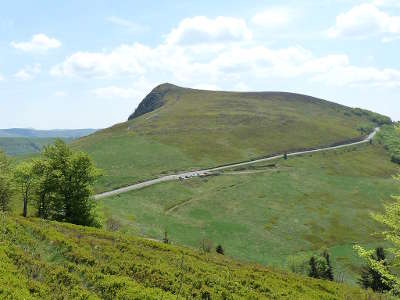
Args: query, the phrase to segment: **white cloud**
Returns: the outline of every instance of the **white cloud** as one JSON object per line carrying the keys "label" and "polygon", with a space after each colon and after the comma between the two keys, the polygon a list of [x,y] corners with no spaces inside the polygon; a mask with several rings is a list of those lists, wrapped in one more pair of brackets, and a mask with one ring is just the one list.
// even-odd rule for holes
{"label": "white cloud", "polygon": [[377,6],[381,6],[394,7],[400,7],[400,2],[397,0],[374,0],[372,3]]}
{"label": "white cloud", "polygon": [[41,72],[41,68],[40,64],[36,64],[31,66],[26,66],[22,69],[18,71],[14,74],[14,77],[20,80],[26,81],[27,80],[32,80],[35,76]]}
{"label": "white cloud", "polygon": [[0,73],[0,81],[4,80],[4,78]]}
{"label": "white cloud", "polygon": [[[203,38],[203,44],[197,46],[182,44],[174,29],[159,46],[151,47],[138,43],[131,45],[121,45],[107,52],[78,52],[68,57],[61,63],[52,68],[51,74],[57,76],[74,76],[90,78],[105,78],[114,79],[130,77],[133,81],[139,78],[151,78],[153,83],[169,81],[188,86],[218,89],[225,88],[225,83],[229,82],[229,88],[235,87],[239,90],[247,89],[246,84],[268,79],[291,78],[301,78],[311,82],[320,82],[330,85],[371,85],[392,87],[399,85],[398,70],[361,67],[352,65],[347,55],[334,53],[316,57],[311,51],[299,46],[295,46],[284,48],[270,48],[254,40],[222,44],[215,44],[214,38],[207,42]],[[126,98],[135,97],[137,90],[148,90],[131,86],[127,88],[112,86],[98,89],[94,92],[97,96]],[[223,29],[226,24],[220,24]],[[172,43],[171,36],[175,36]]]}
{"label": "white cloud", "polygon": [[11,42],[11,46],[15,48],[26,52],[43,52],[48,50],[51,49],[59,48],[61,46],[61,42],[54,38],[52,38],[40,33],[40,34],[33,35],[31,41],[27,42],[14,42],[16,41]]}
{"label": "white cloud", "polygon": [[63,63],[53,67],[50,72],[53,75],[81,76],[88,77],[108,77],[116,75],[131,74],[140,74],[144,73],[144,69],[141,63],[150,57],[152,50],[144,45],[138,44],[131,45],[133,46],[122,45],[115,49],[110,53],[96,52],[77,52],[68,57]]}
{"label": "white cloud", "polygon": [[264,28],[275,28],[287,25],[291,21],[292,17],[293,17],[291,12],[286,8],[271,8],[254,15],[251,20],[253,24],[260,26]]}
{"label": "white cloud", "polygon": [[63,91],[56,91],[54,94],[55,98],[56,97],[62,98],[67,96],[68,94],[67,92]]}
{"label": "white cloud", "polygon": [[132,31],[136,31],[134,32],[146,30],[147,28],[141,25],[136,23],[129,20],[124,19],[116,16],[111,16],[106,19],[106,20],[111,23],[119,26],[124,27]]}
{"label": "white cloud", "polygon": [[326,73],[321,73],[314,77],[312,81],[323,82],[329,84],[329,85],[344,86],[348,85],[353,86],[361,86],[365,85],[372,86],[395,87],[400,87],[400,70],[390,69],[379,69],[371,67],[360,67],[349,65],[345,65],[341,66],[337,66]]}
{"label": "white cloud", "polygon": [[332,38],[340,37],[361,38],[365,38],[369,36],[383,34],[400,34],[400,16],[391,16],[385,12],[381,11],[379,8],[372,4],[361,4],[354,7],[348,11],[337,16],[336,19],[336,24],[327,31],[328,36]]}
{"label": "white cloud", "polygon": [[167,37],[167,43],[172,44],[190,45],[208,43],[206,44],[214,43],[218,44],[230,42],[238,42],[250,40],[252,37],[252,33],[248,28],[245,20],[237,18],[226,17],[221,16],[214,19],[211,19],[204,16],[195,16],[197,17],[187,18],[182,20],[179,25],[170,32]]}

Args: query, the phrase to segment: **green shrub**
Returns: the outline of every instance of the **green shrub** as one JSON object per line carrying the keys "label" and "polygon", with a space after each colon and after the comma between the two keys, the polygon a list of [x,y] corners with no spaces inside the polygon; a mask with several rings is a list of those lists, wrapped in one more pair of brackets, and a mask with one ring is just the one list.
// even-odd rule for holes
{"label": "green shrub", "polygon": [[391,157],[391,160],[396,163],[400,163],[400,127],[397,125],[386,125],[381,128],[381,129],[377,136],[379,143],[383,144],[384,148],[387,150]]}

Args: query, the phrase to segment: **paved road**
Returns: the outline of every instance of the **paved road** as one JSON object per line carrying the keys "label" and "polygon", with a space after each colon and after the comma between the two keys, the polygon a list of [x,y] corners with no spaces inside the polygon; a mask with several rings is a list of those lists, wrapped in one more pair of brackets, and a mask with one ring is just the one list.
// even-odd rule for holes
{"label": "paved road", "polygon": [[[214,172],[235,167],[250,165],[255,163],[273,160],[283,158],[284,154],[280,154],[275,156],[239,163],[236,163],[214,168],[201,170],[182,173],[164,176],[156,179],[150,180],[114,190],[95,195],[94,197],[96,200],[120,194],[139,189],[159,183],[164,182],[176,180],[181,180],[193,177],[210,175]],[[379,130],[379,128],[375,128],[375,130],[370,134],[362,141],[339,145],[337,146],[328,147],[311,150],[290,153],[286,153],[288,157],[292,156],[296,156],[304,154],[326,151],[359,145],[368,142],[373,139],[375,135]]]}

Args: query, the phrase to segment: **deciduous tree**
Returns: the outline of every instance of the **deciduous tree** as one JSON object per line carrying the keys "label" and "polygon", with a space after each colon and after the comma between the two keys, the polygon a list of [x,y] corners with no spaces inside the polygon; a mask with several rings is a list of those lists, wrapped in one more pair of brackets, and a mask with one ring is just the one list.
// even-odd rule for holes
{"label": "deciduous tree", "polygon": [[14,176],[16,183],[19,188],[20,189],[23,201],[23,216],[26,217],[27,215],[28,203],[31,197],[33,187],[35,179],[34,173],[33,170],[33,163],[31,162],[22,162],[15,168],[14,172]]}
{"label": "deciduous tree", "polygon": [[13,193],[12,177],[11,172],[9,159],[7,157],[1,150],[0,153],[0,210],[4,212],[8,211],[9,209],[9,204],[11,197]]}

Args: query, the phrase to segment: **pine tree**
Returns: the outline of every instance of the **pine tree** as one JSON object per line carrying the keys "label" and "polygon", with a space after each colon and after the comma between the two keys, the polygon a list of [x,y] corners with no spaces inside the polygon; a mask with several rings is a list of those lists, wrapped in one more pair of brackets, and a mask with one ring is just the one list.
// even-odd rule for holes
{"label": "pine tree", "polygon": [[315,278],[319,278],[319,274],[318,273],[316,260],[314,256],[312,256],[309,261],[310,268],[309,273],[309,277]]}
{"label": "pine tree", "polygon": [[333,281],[334,280],[333,269],[333,268],[330,261],[330,256],[328,252],[326,251],[324,251],[323,256],[324,257],[326,262],[326,267],[323,276],[324,279],[329,279],[327,280]]}
{"label": "pine tree", "polygon": [[[361,272],[361,276],[358,282],[362,287],[366,289],[370,288],[376,292],[380,292],[389,291],[391,288],[391,286],[383,280],[382,275],[376,270],[369,265],[363,267]],[[375,253],[372,257],[372,259],[378,262],[382,262],[385,267],[386,265],[384,249],[381,247],[375,248]]]}

